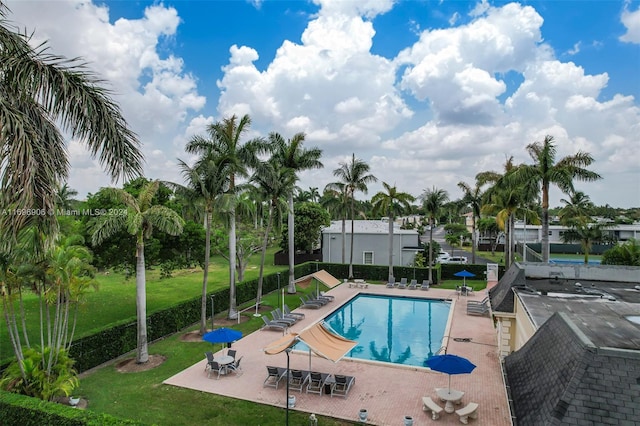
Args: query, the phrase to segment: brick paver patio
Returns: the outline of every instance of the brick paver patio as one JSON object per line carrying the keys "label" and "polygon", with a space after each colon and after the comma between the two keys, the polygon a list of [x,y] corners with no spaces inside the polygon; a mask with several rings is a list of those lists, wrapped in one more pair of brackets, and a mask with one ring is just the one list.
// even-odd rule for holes
{"label": "brick paver patio", "polygon": [[[435,388],[448,386],[448,376],[425,368],[345,359],[335,363],[316,356],[311,356],[311,368],[315,371],[354,376],[356,380],[347,397],[341,398],[322,395],[291,392],[297,398],[294,410],[356,421],[360,408],[367,408],[369,425],[403,425],[405,414],[413,417],[415,426],[431,424],[460,424],[457,414],[443,413],[436,422],[422,410],[422,396],[430,396],[442,406],[435,394]],[[307,317],[290,328],[290,332],[298,332],[323,318],[359,292],[375,294],[400,294],[409,296],[452,300],[452,314],[449,329],[445,336],[446,352],[466,357],[478,367],[470,374],[452,376],[451,387],[465,392],[462,403],[475,402],[479,404],[478,419],[470,420],[468,424],[500,426],[512,425],[497,349],[497,337],[490,317],[466,316],[466,300],[482,300],[485,295],[484,291],[468,297],[458,296],[454,291],[433,288],[428,291],[401,289],[388,289],[382,285],[370,285],[364,289],[342,284],[328,292],[337,300],[319,309],[297,309]],[[269,356],[261,350],[281,336],[281,331],[259,330],[243,338],[232,345],[242,357],[242,375],[231,374],[217,379],[207,377],[204,358],[189,368],[168,379],[163,383],[271,405],[284,407],[286,402],[285,384],[278,389],[262,386],[267,374],[266,365],[285,367],[287,362],[285,353]],[[309,370],[309,355],[293,352],[290,356],[290,368]],[[456,337],[472,341],[455,341]]]}

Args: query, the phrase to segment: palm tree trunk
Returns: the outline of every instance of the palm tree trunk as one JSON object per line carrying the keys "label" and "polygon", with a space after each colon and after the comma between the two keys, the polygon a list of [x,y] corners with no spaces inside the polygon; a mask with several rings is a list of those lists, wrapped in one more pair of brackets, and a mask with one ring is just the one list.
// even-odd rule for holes
{"label": "palm tree trunk", "polygon": [[261,259],[259,273],[258,285],[256,301],[256,314],[258,313],[258,309],[260,305],[261,301],[262,294],[263,288],[263,274],[265,261],[268,242],[270,232],[272,223],[273,209],[272,203],[270,203],[268,214],[268,220],[267,225],[264,236],[263,241],[261,253]]}
{"label": "palm tree trunk", "polygon": [[429,238],[429,254],[428,277],[430,285],[433,284],[432,272],[433,262],[433,220],[434,219],[430,218],[429,223],[430,223]]}
{"label": "palm tree trunk", "polygon": [[[212,213],[209,207],[207,210],[205,217],[205,255],[204,264],[201,306],[201,312],[200,335],[204,335],[207,331],[206,319],[207,305],[208,277],[210,258],[210,249],[211,245],[210,241],[211,237],[211,229]],[[214,316],[214,312],[212,312],[212,317]]]}
{"label": "palm tree trunk", "polygon": [[549,189],[548,185],[543,183],[542,192],[542,234],[541,239],[542,261],[548,264],[550,256],[549,233]]}
{"label": "palm tree trunk", "polygon": [[136,250],[137,254],[136,265],[136,295],[137,317],[137,337],[138,341],[136,362],[140,364],[148,362],[149,357],[148,350],[146,314],[146,276],[144,254],[144,245],[142,232],[139,233]]}
{"label": "palm tree trunk", "polygon": [[393,218],[389,213],[389,254],[388,252],[389,260],[389,282],[394,275],[393,268]]}
{"label": "palm tree trunk", "polygon": [[231,211],[229,221],[230,225],[229,236],[229,263],[230,285],[230,299],[228,317],[230,319],[236,319],[238,315],[237,309],[236,292],[236,281],[235,277],[236,263],[236,222],[235,211]]}
{"label": "palm tree trunk", "polygon": [[476,217],[474,213],[472,216],[472,263],[475,264],[476,262]]}
{"label": "palm tree trunk", "polygon": [[345,258],[346,260],[346,220],[343,216],[342,223],[342,256],[341,263],[344,264],[346,263]]}
{"label": "palm tree trunk", "polygon": [[351,219],[351,226],[350,249],[350,253],[349,268],[348,277],[350,281],[354,278],[353,271],[353,256],[354,246],[353,248],[354,242],[354,211],[353,200],[352,198]]}
{"label": "palm tree trunk", "polygon": [[288,244],[289,266],[289,271],[288,286],[287,293],[292,294],[296,294],[295,279],[294,271],[295,261],[294,231],[294,210],[293,193],[290,193],[288,199]]}

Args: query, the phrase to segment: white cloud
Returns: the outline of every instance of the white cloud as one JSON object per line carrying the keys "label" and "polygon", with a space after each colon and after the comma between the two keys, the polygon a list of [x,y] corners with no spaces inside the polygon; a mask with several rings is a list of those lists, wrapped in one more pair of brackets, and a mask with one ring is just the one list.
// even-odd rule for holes
{"label": "white cloud", "polygon": [[626,6],[621,16],[621,21],[626,29],[626,33],[620,37],[621,41],[638,44],[640,43],[640,7],[636,10],[631,12],[627,9],[628,5]]}

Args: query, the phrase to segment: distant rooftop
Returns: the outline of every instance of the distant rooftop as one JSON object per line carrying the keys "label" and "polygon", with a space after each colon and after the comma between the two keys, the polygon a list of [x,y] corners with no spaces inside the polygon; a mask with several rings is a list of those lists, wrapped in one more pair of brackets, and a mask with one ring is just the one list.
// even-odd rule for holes
{"label": "distant rooftop", "polygon": [[[376,220],[354,220],[354,234],[389,234],[389,226],[388,221]],[[322,233],[335,233],[342,234],[342,221],[332,221],[330,226],[323,228]],[[396,224],[394,224],[393,234],[404,234],[417,235],[417,230],[413,229],[402,229]],[[346,234],[351,234],[351,220],[345,220],[345,230]]]}

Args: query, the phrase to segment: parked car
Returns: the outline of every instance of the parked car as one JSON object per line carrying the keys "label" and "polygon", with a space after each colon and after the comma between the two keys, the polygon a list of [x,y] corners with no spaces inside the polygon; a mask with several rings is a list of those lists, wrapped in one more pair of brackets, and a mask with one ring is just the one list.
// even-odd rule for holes
{"label": "parked car", "polygon": [[451,257],[448,252],[440,251],[437,255],[435,262],[446,263],[447,260]]}
{"label": "parked car", "polygon": [[440,262],[442,263],[455,264],[466,264],[469,262],[468,261],[467,257],[463,256],[452,256]]}

